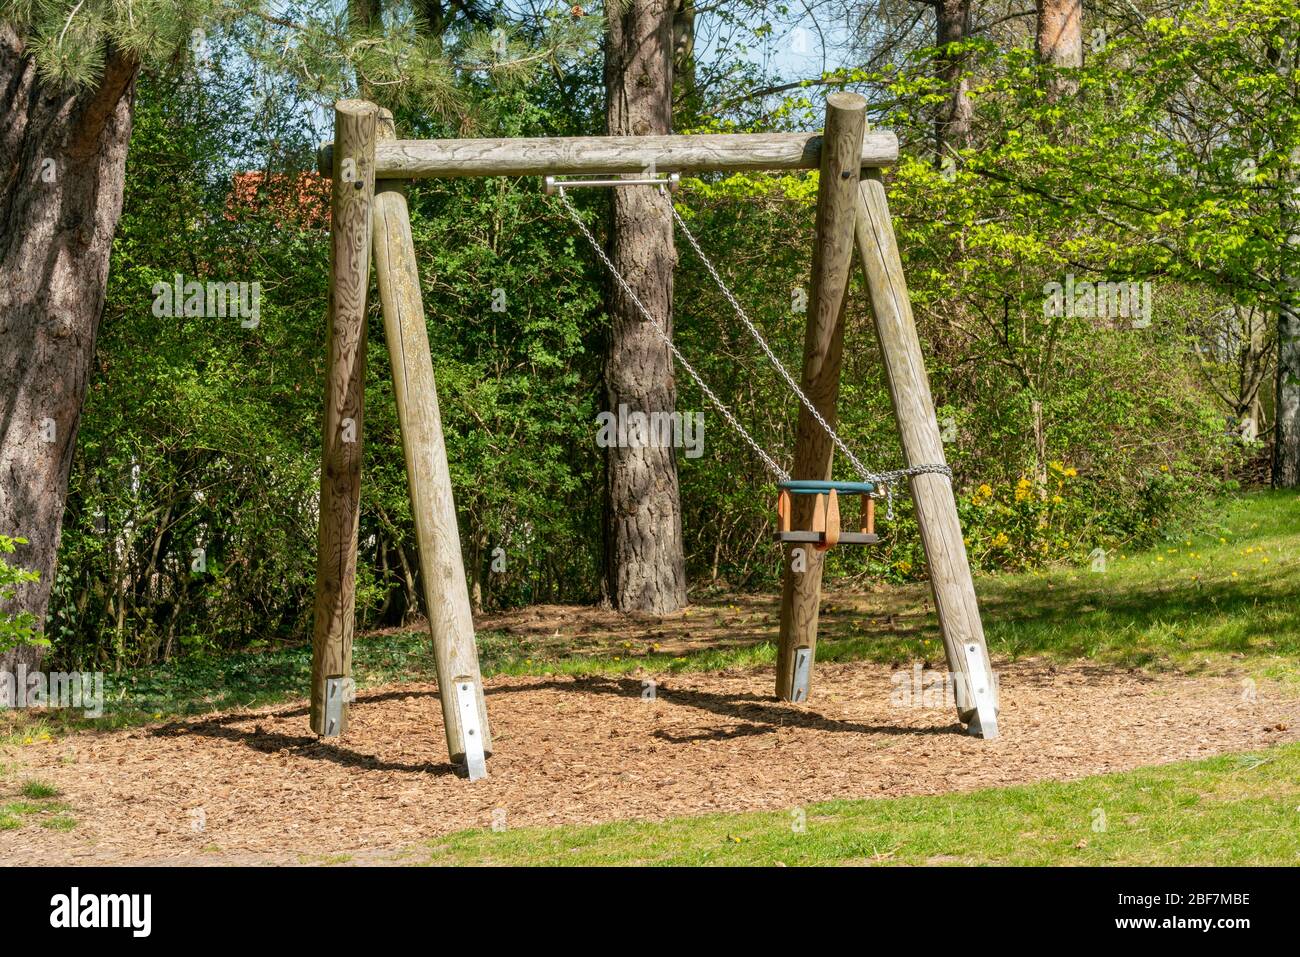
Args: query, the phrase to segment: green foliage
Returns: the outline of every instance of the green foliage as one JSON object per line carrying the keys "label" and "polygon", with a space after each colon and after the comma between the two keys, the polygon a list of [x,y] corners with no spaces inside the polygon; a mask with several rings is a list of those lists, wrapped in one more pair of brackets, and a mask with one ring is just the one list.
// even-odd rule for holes
{"label": "green foliage", "polygon": [[[600,21],[556,8],[535,19],[459,19],[439,33],[404,4],[385,5],[383,23],[367,26],[316,0],[271,15],[237,3],[204,22],[203,48],[143,77],[105,317],[79,443],[48,633],[67,662],[128,668],[180,657],[202,663],[231,648],[273,653],[311,629],[328,247],[315,209],[324,188],[309,174],[319,130],[310,104],[360,91],[395,107],[403,137],[584,135],[603,131],[601,63],[588,52]],[[889,175],[890,200],[972,560],[981,567],[1031,570],[1152,544],[1197,520],[1254,451],[1224,432],[1222,390],[1230,360],[1208,384],[1196,359],[1201,317],[1236,301],[1263,305],[1278,265],[1277,187],[1296,131],[1280,78],[1231,67],[1232,57],[1257,57],[1279,22],[1277,0],[1230,12],[1221,0],[1208,0],[1175,24],[1156,20],[1091,56],[1068,104],[1046,98],[1030,51],[969,43],[977,145],[938,167],[926,154],[942,97],[926,50],[881,74],[854,69],[821,79],[869,89],[881,103],[873,123],[899,131],[905,155]],[[596,600],[602,593],[603,454],[594,442],[607,333],[602,269],[533,180],[439,180],[411,188],[410,202],[439,395],[473,601],[486,609],[536,602]],[[799,368],[806,317],[796,303],[808,280],[817,175],[705,175],[685,183],[676,204],[787,367]],[[770,478],[686,376],[678,379],[679,410],[705,413],[704,457],[679,459],[689,577],[697,589],[771,589],[781,570],[770,537],[775,492]],[[402,625],[420,613],[422,587],[377,295],[371,294],[357,603],[360,628]],[[674,324],[680,348],[761,444],[789,467],[798,407],[689,250],[679,243]],[[838,428],[871,468],[903,464],[861,277],[852,278]],[[722,52],[719,70],[733,86],[685,91],[680,125],[699,131],[808,127],[818,122],[821,87],[747,100],[769,78]],[[150,314],[150,289],[176,275],[263,284],[261,324]],[[831,552],[831,577],[917,581],[927,572],[908,495],[902,493],[881,546]],[[1045,310],[1046,288],[1066,279],[1152,283],[1149,325]],[[1222,147],[1198,153],[1166,118],[1195,85],[1204,129],[1231,129]],[[45,37],[73,4],[6,8]],[[607,229],[607,197],[593,191],[576,195],[597,236]],[[1225,83],[1201,89],[1198,62],[1223,64]],[[1236,175],[1249,154],[1253,178]]]}
{"label": "green foliage", "polygon": [[493,121],[478,93],[486,83],[499,90],[519,89],[544,68],[559,72],[593,53],[603,34],[602,17],[568,15],[568,8],[550,7],[520,30],[503,20],[491,27],[471,25],[440,29],[423,18],[423,4],[387,3],[380,23],[360,24],[330,0],[302,0],[296,18],[254,15],[246,52],[269,68],[282,69],[295,78],[306,92],[323,105],[359,93],[392,108],[413,107],[464,127]]}
{"label": "green foliage", "polygon": [[601,17],[569,15],[567,8],[547,8],[525,38],[514,36],[506,25],[437,30],[422,17],[422,4],[389,3],[377,22],[359,22],[351,5],[328,0],[298,0],[286,8],[263,0],[0,0],[0,20],[15,25],[45,80],[73,87],[91,87],[100,80],[110,49],[148,68],[158,68],[183,57],[196,68],[212,67],[210,44],[213,36],[235,27],[244,41],[242,54],[293,77],[321,104],[362,92],[391,106],[417,105],[437,115],[466,119],[475,109],[472,87],[457,81],[460,74],[478,75],[502,88],[523,83],[542,68],[558,69],[593,52],[604,30]]}
{"label": "green foliage", "polygon": [[0,6],[0,19],[18,27],[44,79],[80,87],[91,86],[100,79],[110,46],[149,66],[161,65],[202,35],[202,24],[224,7],[224,0],[136,0],[126,3],[115,0],[5,0]]}
{"label": "green foliage", "polygon": [[0,656],[20,645],[32,645],[49,646],[49,640],[39,635],[35,617],[30,611],[7,612],[2,609],[15,598],[17,585],[39,581],[38,572],[26,570],[8,563],[3,556],[14,552],[17,545],[26,544],[26,539],[0,535]]}
{"label": "green foliage", "polygon": [[[202,81],[191,74],[141,79],[123,212],[114,249],[105,316],[79,436],[49,628],[68,663],[111,667],[299,634],[309,621],[314,561],[321,334],[327,254],[324,233],[309,212],[320,187],[300,173],[311,153],[312,133],[293,114],[292,100],[273,99],[250,125],[246,117],[248,87],[261,85],[234,61]],[[250,329],[237,317],[155,316],[153,286],[178,274],[201,281],[261,283],[259,322]],[[234,171],[253,169],[252,190],[232,191]]]}

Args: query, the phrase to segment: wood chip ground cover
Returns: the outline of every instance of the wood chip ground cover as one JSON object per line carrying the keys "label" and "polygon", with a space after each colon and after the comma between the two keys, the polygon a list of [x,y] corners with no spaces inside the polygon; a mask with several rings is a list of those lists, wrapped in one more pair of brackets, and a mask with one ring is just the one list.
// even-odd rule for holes
{"label": "wood chip ground cover", "polygon": [[639,677],[497,677],[486,682],[495,748],[488,780],[469,785],[446,761],[436,685],[394,685],[360,691],[345,737],[324,742],[309,734],[305,701],[111,732],[84,733],[7,749],[1,798],[32,778],[55,785],[78,825],[65,832],[26,826],[0,832],[0,862],[16,864],[109,863],[282,863],[392,860],[407,846],[461,829],[593,823],[717,812],[785,809],[828,800],[961,791],[1049,779],[1062,780],[1300,740],[1300,702],[1290,690],[1261,683],[1246,694],[1240,679],[1132,672],[1031,660],[1000,666],[1003,737],[989,743],[961,735],[950,708],[897,707],[898,671],[865,661],[818,666],[812,702],[795,706],[773,700],[771,669],[661,676],[652,698]]}

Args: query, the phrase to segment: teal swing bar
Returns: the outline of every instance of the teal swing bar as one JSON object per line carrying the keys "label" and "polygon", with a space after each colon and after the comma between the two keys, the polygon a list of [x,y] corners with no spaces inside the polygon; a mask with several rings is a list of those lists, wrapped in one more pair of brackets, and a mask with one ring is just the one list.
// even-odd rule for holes
{"label": "teal swing bar", "polygon": [[869,495],[876,491],[876,483],[864,482],[797,480],[790,479],[778,482],[778,487],[789,491],[794,494],[823,494],[833,490],[840,494],[854,494]]}

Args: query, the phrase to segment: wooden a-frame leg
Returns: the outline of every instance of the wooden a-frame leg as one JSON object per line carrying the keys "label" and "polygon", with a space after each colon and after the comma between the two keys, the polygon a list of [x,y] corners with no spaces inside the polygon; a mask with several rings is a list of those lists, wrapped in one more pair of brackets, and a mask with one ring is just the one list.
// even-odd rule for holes
{"label": "wooden a-frame leg", "polygon": [[[808,299],[802,389],[821,415],[834,427],[841,365],[846,293],[851,270],[857,184],[860,170],[862,142],[866,124],[866,101],[861,95],[843,92],[829,95],[821,159],[811,286]],[[775,687],[777,697],[791,702],[808,700],[817,632],[824,551],[790,544],[783,551],[784,560],[778,655]],[[802,407],[798,419],[792,476],[797,479],[829,480],[831,476],[833,443],[819,423]],[[794,495],[794,528],[810,528],[811,511],[823,497],[819,495]],[[802,551],[803,561],[794,562],[795,549]]]}
{"label": "wooden a-frame leg", "polygon": [[[886,374],[908,466],[945,462],[938,424],[888,208],[882,175],[875,169],[865,171],[858,192],[856,242],[865,273]],[[989,739],[997,735],[998,697],[950,479],[941,474],[920,474],[909,479],[950,672],[954,675],[958,715],[972,733]]]}
{"label": "wooden a-frame leg", "polygon": [[331,200],[329,299],[327,319],[327,356],[319,513],[318,554],[312,647],[311,728],[317,734],[334,737],[346,731],[352,686],[351,672],[362,443],[363,396],[366,344],[366,303],[369,281],[371,219],[374,183],[374,153],[377,106],[357,99],[336,103],[334,164]]}
{"label": "wooden a-frame leg", "polygon": [[[485,757],[491,754],[491,742],[467,584],[442,427],[407,202],[402,182],[380,181],[375,188],[373,241],[375,262],[418,547],[422,581],[449,755],[454,763],[465,763],[470,779],[486,776]],[[395,138],[390,114],[385,110],[379,125],[379,140]]]}

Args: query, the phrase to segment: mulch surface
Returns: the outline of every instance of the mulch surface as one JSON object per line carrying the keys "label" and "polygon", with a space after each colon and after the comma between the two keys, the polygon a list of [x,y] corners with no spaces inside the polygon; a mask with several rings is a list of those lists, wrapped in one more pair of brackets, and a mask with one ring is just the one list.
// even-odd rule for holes
{"label": "mulch surface", "polygon": [[465,828],[578,824],[731,811],[786,809],[825,800],[950,792],[1052,779],[1059,780],[1300,740],[1300,700],[1263,683],[1249,696],[1235,678],[1149,674],[1026,660],[1000,668],[1002,737],[989,743],[960,734],[951,709],[892,707],[891,669],[871,662],[818,665],[811,703],[796,706],[773,700],[771,669],[669,676],[647,700],[640,678],[498,677],[486,682],[494,746],[487,780],[470,784],[447,763],[436,687],[418,683],[360,691],[346,736],[321,742],[308,731],[305,701],[120,731],[80,734],[9,750],[3,760],[18,767],[4,778],[0,804],[29,777],[58,786],[78,826],[66,833],[29,825],[0,833],[0,861],[7,863],[300,863],[348,854],[354,862],[381,861],[416,843]]}

